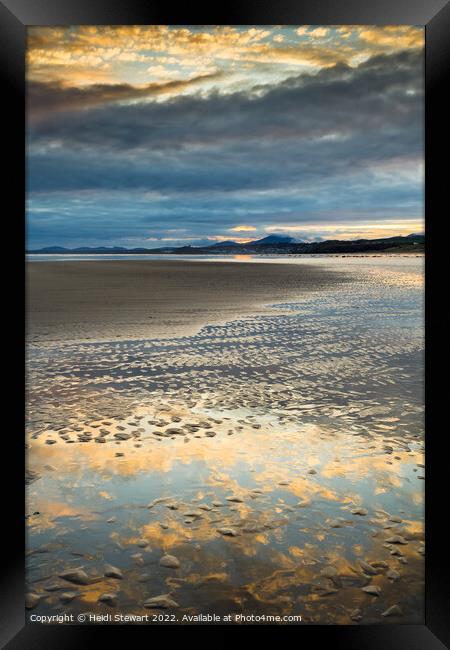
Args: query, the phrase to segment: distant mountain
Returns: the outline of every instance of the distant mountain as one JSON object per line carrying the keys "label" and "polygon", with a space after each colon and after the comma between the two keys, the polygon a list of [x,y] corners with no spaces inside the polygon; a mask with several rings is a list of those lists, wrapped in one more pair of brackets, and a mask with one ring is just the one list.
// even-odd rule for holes
{"label": "distant mountain", "polygon": [[224,240],[226,241],[215,242],[215,243],[211,245],[211,247],[224,246],[237,246],[241,245],[236,242],[231,240]]}
{"label": "distant mountain", "polygon": [[69,250],[63,247],[57,246],[52,246],[48,247],[45,247],[36,251],[27,251],[33,253],[52,254],[62,253],[67,253],[70,251]]}
{"label": "distant mountain", "polygon": [[296,243],[296,239],[290,236],[276,234],[272,234],[259,240],[254,240],[248,244],[255,245],[262,245],[271,244],[269,245],[277,244]]}
{"label": "distant mountain", "polygon": [[335,240],[318,241],[306,243],[297,241],[292,237],[281,235],[270,235],[262,239],[241,244],[233,241],[216,242],[205,246],[197,246],[187,245],[179,247],[165,247],[149,249],[143,248],[137,248],[129,249],[121,247],[82,247],[71,249],[58,246],[47,247],[37,250],[29,250],[28,253],[41,254],[181,254],[234,254],[238,253],[247,254],[335,254],[385,252],[424,252],[425,235],[421,234],[410,234],[412,235],[377,239]]}
{"label": "distant mountain", "polygon": [[71,250],[74,253],[89,253],[93,252],[100,253],[119,253],[128,252],[128,249],[124,247],[106,247],[79,247]]}
{"label": "distant mountain", "polygon": [[33,253],[48,254],[66,254],[85,253],[87,254],[94,253],[98,254],[103,253],[118,253],[129,252],[129,250],[123,247],[78,247],[73,249],[69,249],[64,247],[58,246],[50,246],[38,250],[32,251],[28,251]]}

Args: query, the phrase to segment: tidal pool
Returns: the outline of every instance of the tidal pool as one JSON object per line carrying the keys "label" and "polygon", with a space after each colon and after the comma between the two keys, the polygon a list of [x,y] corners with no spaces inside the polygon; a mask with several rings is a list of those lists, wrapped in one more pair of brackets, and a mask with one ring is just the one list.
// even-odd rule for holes
{"label": "tidal pool", "polygon": [[423,623],[424,615],[423,258],[349,260],[347,269],[355,278],[338,289],[313,294],[297,303],[274,306],[273,315],[205,327],[196,336],[159,340],[29,346],[27,368],[27,556],[28,608],[38,614],[72,612],[140,614],[164,610],[179,618],[188,613],[301,615],[303,624]]}

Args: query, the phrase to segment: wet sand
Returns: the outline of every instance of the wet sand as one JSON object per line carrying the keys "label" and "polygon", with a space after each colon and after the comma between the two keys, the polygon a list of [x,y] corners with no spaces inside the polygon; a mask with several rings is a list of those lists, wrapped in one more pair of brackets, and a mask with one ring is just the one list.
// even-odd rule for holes
{"label": "wet sand", "polygon": [[[189,624],[184,617],[210,614],[225,615],[301,616],[304,624],[423,624],[424,609],[423,270],[421,260],[355,260],[332,262],[352,276],[350,281],[311,292],[265,315],[204,327],[191,337],[95,342],[61,342],[30,346],[27,363],[27,608],[30,614],[105,614],[169,616],[149,622]],[[298,624],[294,618],[280,624]]]}
{"label": "wet sand", "polygon": [[342,280],[342,274],[310,265],[266,264],[145,260],[141,261],[84,261],[27,263],[27,337],[29,342],[40,343],[59,341],[104,340],[150,338],[167,338],[194,334],[207,324],[220,324],[243,316],[267,314],[270,310],[267,305],[289,301],[311,292],[338,285]]}

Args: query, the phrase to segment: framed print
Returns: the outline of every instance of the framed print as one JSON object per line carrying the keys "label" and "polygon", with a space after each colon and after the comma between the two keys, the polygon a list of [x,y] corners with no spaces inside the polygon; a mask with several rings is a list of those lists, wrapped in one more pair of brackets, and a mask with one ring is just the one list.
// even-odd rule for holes
{"label": "framed print", "polygon": [[18,371],[16,421],[5,434],[7,530],[12,547],[6,556],[1,605],[2,648],[77,648],[105,644],[105,634],[198,632],[215,641],[260,628],[275,639],[294,628],[301,643],[325,643],[347,648],[444,648],[449,639],[442,496],[447,468],[437,416],[445,387],[434,378],[445,347],[437,342],[445,330],[436,281],[445,277],[443,196],[445,167],[437,163],[445,129],[443,90],[449,50],[449,7],[442,2],[398,3],[389,8],[358,2],[340,3],[230,3],[222,10],[172,12],[159,3],[4,1],[0,4],[3,88],[9,114],[5,123],[7,174],[13,185],[4,223],[18,234],[6,247],[13,255],[3,284],[17,297],[25,286],[25,333],[15,326],[9,339],[24,351],[24,377]]}

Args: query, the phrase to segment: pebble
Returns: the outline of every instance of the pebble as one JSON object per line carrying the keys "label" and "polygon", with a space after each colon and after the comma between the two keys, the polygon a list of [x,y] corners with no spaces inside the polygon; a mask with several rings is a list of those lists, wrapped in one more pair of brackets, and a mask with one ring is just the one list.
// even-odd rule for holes
{"label": "pebble", "polygon": [[359,564],[365,573],[369,575],[376,575],[377,573],[376,569],[372,566],[366,562],[360,559]]}
{"label": "pebble", "polygon": [[202,512],[198,510],[193,510],[195,511],[189,511],[185,513],[183,513],[185,517],[200,518],[203,516],[203,512]]}
{"label": "pebble", "polygon": [[222,527],[224,528],[220,528],[216,531],[225,536],[231,536],[233,537],[238,535],[238,534],[234,529],[226,527]]}
{"label": "pebble", "polygon": [[407,540],[403,537],[399,535],[394,535],[385,540],[387,541],[385,542],[392,544],[397,544],[404,545],[408,544]]}
{"label": "pebble", "polygon": [[396,570],[392,569],[388,570],[386,574],[387,578],[393,581],[397,581],[400,577],[400,575]]}
{"label": "pebble", "polygon": [[356,515],[362,516],[366,516],[368,513],[368,511],[366,509],[362,508],[356,508],[351,510],[351,514]]}
{"label": "pebble", "polygon": [[152,508],[156,505],[163,503],[170,500],[170,497],[163,497],[155,499],[147,505],[147,509],[151,509]]}
{"label": "pebble", "polygon": [[104,569],[104,576],[107,577],[118,579],[123,579],[123,575],[120,569],[117,568],[111,565],[106,565]]}
{"label": "pebble", "polygon": [[79,595],[78,592],[62,592],[64,593],[60,594],[59,600],[64,604],[71,602],[73,600]]}
{"label": "pebble", "polygon": [[145,601],[143,605],[146,608],[152,609],[153,608],[158,609],[162,609],[175,608],[179,607],[178,603],[171,598],[170,595],[162,595],[153,597]]}
{"label": "pebble", "polygon": [[381,614],[383,617],[396,616],[401,616],[404,614],[403,613],[400,607],[396,604],[390,607]]}
{"label": "pebble", "polygon": [[381,592],[381,588],[375,585],[367,585],[369,586],[362,587],[362,591],[371,595],[375,596],[379,596]]}
{"label": "pebble", "polygon": [[44,586],[45,591],[51,592],[59,590],[64,588],[64,585],[61,583],[52,583]]}
{"label": "pebble", "polygon": [[164,555],[160,560],[159,562],[160,566],[168,568],[172,568],[176,569],[180,567],[180,563],[178,559],[174,556],[170,555]]}
{"label": "pebble", "polygon": [[100,595],[98,599],[99,602],[102,602],[108,605],[113,606],[117,605],[117,596],[114,594],[109,593],[105,593],[101,595]]}
{"label": "pebble", "polygon": [[75,569],[67,571],[59,575],[59,577],[76,584],[84,585],[93,584],[91,583],[98,580],[98,579],[90,577],[84,570],[80,568],[81,569]]}
{"label": "pebble", "polygon": [[384,561],[374,561],[376,562],[372,562],[371,565],[376,568],[387,569],[389,568],[389,565]]}
{"label": "pebble", "polygon": [[329,522],[329,526],[332,528],[342,528],[344,525],[341,521],[337,520],[332,520]]}

